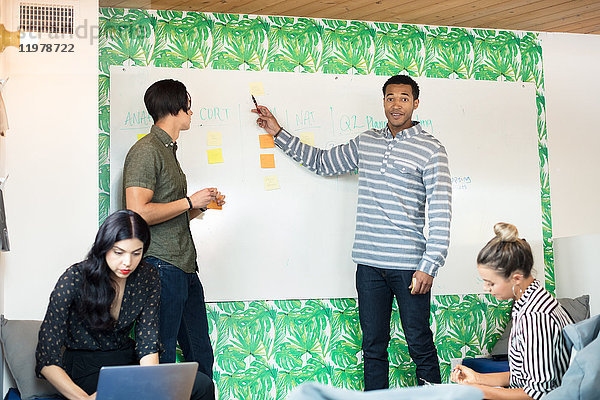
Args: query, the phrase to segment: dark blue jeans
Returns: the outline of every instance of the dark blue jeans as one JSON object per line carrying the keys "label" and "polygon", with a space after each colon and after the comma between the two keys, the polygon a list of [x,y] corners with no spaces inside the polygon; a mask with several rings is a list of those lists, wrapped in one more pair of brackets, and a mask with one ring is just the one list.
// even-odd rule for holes
{"label": "dark blue jeans", "polygon": [[164,350],[160,357],[160,363],[171,363],[176,361],[176,344],[179,343],[186,361],[196,361],[199,365],[198,371],[212,378],[214,374],[212,370],[214,358],[209,335],[206,309],[203,288],[196,273],[186,273],[171,264],[154,257],[146,257],[146,261],[158,269],[161,281],[161,296],[159,334]]}
{"label": "dark blue jeans", "polygon": [[424,383],[422,379],[432,383],[441,383],[439,364],[431,330],[429,325],[430,315],[430,292],[422,295],[412,295],[409,289],[414,271],[406,270],[396,270],[376,268],[359,264],[357,268],[356,277],[360,323],[363,334],[362,348],[363,352],[365,390],[385,389],[389,387],[389,365],[387,348],[390,340],[390,323],[393,300],[395,295],[397,300],[401,322],[408,346],[409,353],[416,365],[416,371],[417,381],[420,386]]}

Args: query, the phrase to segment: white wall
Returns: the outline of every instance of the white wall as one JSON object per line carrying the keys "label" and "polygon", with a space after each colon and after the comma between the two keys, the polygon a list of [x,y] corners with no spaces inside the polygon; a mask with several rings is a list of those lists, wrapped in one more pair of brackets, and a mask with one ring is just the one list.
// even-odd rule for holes
{"label": "white wall", "polygon": [[[11,175],[4,192],[11,243],[11,251],[5,254],[4,262],[5,270],[4,301],[6,318],[43,318],[48,296],[60,273],[71,264],[81,259],[91,244],[97,227],[97,137],[98,49],[97,40],[92,40],[88,29],[86,37],[67,37],[60,39],[40,38],[39,43],[74,43],[74,53],[19,53],[17,48],[6,49],[7,74],[11,77],[4,91],[9,114],[10,130],[6,139],[6,171]],[[78,7],[76,25],[98,26],[98,1],[83,0]],[[12,0],[13,7],[17,7],[16,0]]]}
{"label": "white wall", "polygon": [[[10,176],[5,189],[5,202],[11,246],[11,251],[4,254],[0,260],[0,277],[5,274],[0,291],[4,304],[4,313],[8,319],[42,319],[49,295],[60,273],[71,264],[82,259],[91,244],[97,229],[98,168],[97,163],[98,107],[98,41],[90,39],[89,26],[98,26],[98,0],[81,0],[76,8],[78,15],[75,26],[87,23],[87,37],[69,37],[58,39],[40,38],[39,43],[74,43],[74,53],[20,53],[13,46],[4,51],[6,69],[2,72],[10,77],[3,93],[7,108],[10,127],[6,139],[0,143],[4,150],[0,164]],[[17,0],[1,0],[6,8],[11,30],[16,30],[17,22],[14,12],[18,5]]]}
{"label": "white wall", "polygon": [[[4,273],[5,269],[4,264],[4,254],[0,250],[0,314],[4,314]],[[6,145],[5,137],[0,136],[0,177],[5,177],[6,151],[5,152]],[[0,360],[0,394],[3,398],[5,393],[4,388],[5,372],[4,360]],[[6,75],[5,56],[3,51],[0,55],[0,79],[5,79]],[[5,2],[1,1],[0,4],[0,23],[5,25],[5,19],[6,11]],[[2,349],[0,347],[0,354],[2,353]]]}
{"label": "white wall", "polygon": [[598,204],[600,189],[596,173],[600,170],[600,158],[597,153],[600,146],[600,136],[597,120],[600,104],[600,35],[556,34],[546,34],[543,38],[543,57],[546,93],[546,102],[553,227],[554,237],[561,237],[600,232],[600,208]]}
{"label": "white wall", "polygon": [[598,288],[598,282],[600,282],[600,269],[598,265],[600,258],[600,234],[588,234],[554,239],[555,260],[556,265],[561,267],[556,269],[557,293],[558,297],[577,297],[583,294],[590,294],[590,306],[591,316],[600,313],[600,291]]}
{"label": "white wall", "polygon": [[553,234],[555,241],[555,266],[558,297],[574,297],[584,294],[590,294],[593,314],[600,312],[600,290],[597,290],[600,235],[594,233],[600,233],[600,187],[598,183],[600,137],[597,120],[600,104],[600,76],[600,35],[546,34],[543,38],[543,56],[546,91],[546,100]]}
{"label": "white wall", "polygon": [[[11,248],[4,258],[4,310],[7,318],[38,319],[43,317],[49,295],[60,273],[73,263],[80,260],[89,248],[97,228],[98,158],[97,153],[98,121],[98,42],[90,37],[90,26],[98,27],[98,2],[94,0],[82,0],[76,8],[75,35],[58,39],[40,38],[39,43],[74,43],[74,53],[20,53],[12,47],[5,51],[9,80],[4,91],[9,114],[10,129],[6,139],[6,171],[11,175],[4,191]],[[12,7],[17,8],[17,0],[11,0]],[[87,23],[88,30],[76,28]]]}

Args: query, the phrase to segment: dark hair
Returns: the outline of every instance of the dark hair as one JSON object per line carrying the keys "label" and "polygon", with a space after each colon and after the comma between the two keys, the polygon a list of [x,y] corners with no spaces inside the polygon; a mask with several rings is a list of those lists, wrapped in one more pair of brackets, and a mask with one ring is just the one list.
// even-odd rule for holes
{"label": "dark hair", "polygon": [[530,245],[528,244],[526,240],[518,237],[518,230],[514,225],[500,222],[494,225],[494,231],[496,236],[488,242],[478,255],[477,260],[477,265],[483,265],[499,273],[507,279],[515,272],[522,272],[525,278],[530,277],[533,266],[533,257]]}
{"label": "dark hair", "polygon": [[190,97],[184,84],[178,81],[171,79],[166,79],[153,83],[146,91],[144,97],[144,102],[149,113],[152,117],[155,123],[164,117],[170,114],[175,116],[182,110],[188,113],[189,107]]}
{"label": "dark hair", "polygon": [[417,82],[413,80],[410,76],[404,75],[394,75],[387,80],[383,86],[382,90],[385,97],[387,86],[391,84],[401,84],[410,85],[412,89],[413,99],[418,100],[420,91]]}
{"label": "dark hair", "polygon": [[150,243],[150,231],[148,225],[140,215],[130,210],[121,210],[110,215],[99,228],[94,243],[85,260],[78,265],[82,275],[82,280],[79,299],[76,309],[79,316],[83,318],[93,330],[108,330],[114,328],[116,322],[109,312],[116,293],[112,279],[112,272],[106,262],[106,255],[118,241],[135,238],[143,242],[143,252],[145,253]]}

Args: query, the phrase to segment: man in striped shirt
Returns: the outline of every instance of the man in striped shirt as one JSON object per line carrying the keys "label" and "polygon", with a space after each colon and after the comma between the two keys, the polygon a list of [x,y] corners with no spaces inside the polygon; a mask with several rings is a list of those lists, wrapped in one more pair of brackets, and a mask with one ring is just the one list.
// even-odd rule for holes
{"label": "man in striped shirt", "polygon": [[[319,149],[305,144],[282,128],[269,110],[262,105],[252,111],[258,114],[257,124],[274,137],[275,144],[291,157],[317,174],[327,176],[348,173],[358,169],[359,174],[356,228],[352,257],[357,264],[356,279],[360,321],[363,334],[363,350],[365,390],[388,388],[389,363],[387,349],[390,338],[390,322],[393,299],[397,300],[402,324],[411,357],[416,365],[417,383],[441,383],[437,353],[429,324],[430,316],[430,290],[438,270],[444,264],[449,242],[451,211],[451,182],[446,151],[439,141],[423,130],[419,122],[412,121],[412,114],[419,104],[419,89],[417,83],[409,76],[397,75],[388,79],[383,88],[383,106],[388,123],[384,129],[366,131],[347,143],[328,150]],[[428,220],[429,236],[425,239],[424,232],[426,216]]]}

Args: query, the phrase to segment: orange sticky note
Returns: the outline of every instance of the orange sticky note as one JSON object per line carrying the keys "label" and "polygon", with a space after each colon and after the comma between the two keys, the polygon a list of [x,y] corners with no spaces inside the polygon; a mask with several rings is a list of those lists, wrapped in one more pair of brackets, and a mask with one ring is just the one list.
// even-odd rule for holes
{"label": "orange sticky note", "polygon": [[260,154],[261,169],[262,168],[275,168],[274,154]]}
{"label": "orange sticky note", "polygon": [[263,135],[259,135],[259,141],[261,150],[262,149],[269,148],[273,148],[275,147],[273,138],[271,135],[267,134],[261,134]]}
{"label": "orange sticky note", "polygon": [[222,206],[216,205],[218,204],[214,201],[211,201],[206,207],[206,208],[211,209],[222,210]]}
{"label": "orange sticky note", "polygon": [[208,162],[209,164],[218,163],[223,163],[223,158],[222,151],[219,147],[218,149],[208,149],[207,152],[208,158]]}

